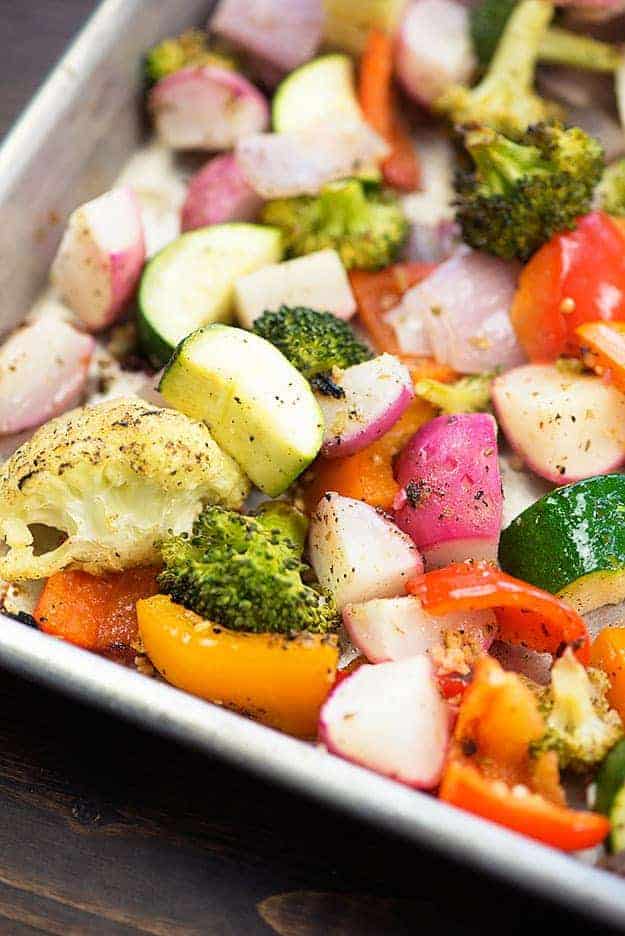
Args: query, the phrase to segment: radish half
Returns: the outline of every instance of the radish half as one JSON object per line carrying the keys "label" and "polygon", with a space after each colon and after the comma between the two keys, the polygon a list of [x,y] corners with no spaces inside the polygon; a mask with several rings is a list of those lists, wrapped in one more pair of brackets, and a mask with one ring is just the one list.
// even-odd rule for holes
{"label": "radish half", "polygon": [[361,666],[335,688],[321,710],[318,736],[330,752],[412,787],[420,789],[432,789],[439,782],[449,741],[451,721],[449,708],[439,694],[432,665],[427,655],[419,655],[403,661]]}
{"label": "radish half", "polygon": [[564,373],[554,365],[532,364],[510,370],[495,380],[492,389],[492,398],[499,424],[509,443],[534,473],[555,484],[565,484],[617,470],[625,461],[625,395],[596,376]]}
{"label": "radish half", "polygon": [[322,452],[325,457],[338,457],[350,455],[371,444],[387,432],[400,418],[414,397],[413,383],[408,368],[395,357],[388,354],[383,354],[369,361],[347,368],[337,382],[344,392],[344,396],[337,398],[321,394],[316,394],[325,422],[325,429]]}
{"label": "radish half", "polygon": [[503,499],[497,449],[497,426],[491,414],[477,413],[437,417],[420,428],[402,452],[397,462],[396,477],[402,488],[394,503],[395,520],[400,528],[410,535],[423,554],[427,569],[442,567],[468,558],[496,560],[502,519]]}
{"label": "radish half", "polygon": [[250,134],[264,130],[269,123],[269,109],[266,99],[257,88],[241,75],[228,70],[212,66],[196,66],[181,69],[158,81],[151,91],[148,100],[148,106],[153,118],[158,136],[167,145],[175,149],[223,150],[232,148],[239,140]]}
{"label": "radish half", "polygon": [[190,179],[187,195],[181,213],[181,230],[185,232],[209,225],[236,221],[243,222],[254,221],[258,215],[263,204],[262,200],[247,183],[233,154],[229,153],[214,157]]}
{"label": "radish half", "polygon": [[467,84],[475,68],[475,61],[470,34],[468,10],[454,0],[417,0],[409,4],[400,28],[397,44],[396,63],[398,77],[410,96],[426,107],[432,104],[452,84]]}
{"label": "radish half", "polygon": [[146,255],[144,233],[138,201],[131,187],[116,188],[81,206],[72,213],[52,267],[52,280],[62,297],[89,331],[98,331],[109,326],[120,316],[136,290]]}
{"label": "radish half", "polygon": [[42,319],[13,333],[0,349],[0,435],[13,434],[39,425],[79,404],[86,387],[89,367],[95,347],[95,340],[89,335],[79,332],[64,322],[51,319]]}
{"label": "radish half", "polygon": [[427,613],[418,599],[410,596],[404,597],[372,600],[364,603],[347,605],[343,610],[343,624],[353,644],[372,663],[401,660],[423,653],[443,644],[445,634],[451,632],[462,635],[465,642],[486,653],[498,631],[494,611],[456,612],[436,617]]}
{"label": "radish half", "polygon": [[321,500],[311,520],[309,539],[310,561],[319,581],[332,595],[340,611],[348,603],[361,602],[376,598],[395,597],[405,593],[405,586],[410,579],[422,573],[423,563],[417,548],[410,538],[382,514],[363,502],[329,492]]}

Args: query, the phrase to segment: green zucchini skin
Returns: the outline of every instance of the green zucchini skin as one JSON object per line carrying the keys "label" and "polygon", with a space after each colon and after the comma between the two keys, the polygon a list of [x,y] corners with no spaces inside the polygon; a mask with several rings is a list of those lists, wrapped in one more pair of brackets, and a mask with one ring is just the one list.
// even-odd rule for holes
{"label": "green zucchini skin", "polygon": [[499,550],[499,562],[504,571],[552,593],[558,593],[583,577],[598,573],[618,573],[625,569],[625,476],[618,474],[593,477],[552,491],[524,511],[502,532]]}
{"label": "green zucchini skin", "polygon": [[615,745],[604,761],[596,777],[596,794],[595,809],[609,818],[611,825],[611,829],[607,842],[609,850],[614,853],[621,851],[625,848],[625,738]]}

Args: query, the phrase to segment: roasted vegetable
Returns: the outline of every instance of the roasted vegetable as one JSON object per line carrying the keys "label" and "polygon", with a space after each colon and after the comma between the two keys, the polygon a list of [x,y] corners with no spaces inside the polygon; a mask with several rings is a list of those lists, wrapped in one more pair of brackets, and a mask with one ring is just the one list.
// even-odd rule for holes
{"label": "roasted vegetable", "polygon": [[539,124],[530,129],[516,142],[489,128],[469,129],[465,136],[465,145],[475,164],[475,171],[457,175],[457,216],[465,241],[475,248],[484,250],[506,259],[526,259],[557,232],[575,227],[576,219],[589,211],[594,189],[601,177],[604,165],[602,148],[597,141],[578,128],[564,129],[561,125]]}
{"label": "roasted vegetable", "polygon": [[[539,51],[539,59],[544,62],[605,72],[615,71],[621,61],[621,53],[617,47],[592,38],[555,27],[550,27],[544,34]],[[487,66],[494,55],[499,41],[510,16],[517,5],[519,0],[483,0],[470,10],[471,37],[480,65]]]}
{"label": "roasted vegetable", "polygon": [[254,322],[253,330],[259,335],[272,343],[320,392],[342,396],[341,390],[332,379],[330,373],[334,367],[343,369],[370,359],[373,355],[367,346],[357,339],[349,325],[331,313],[301,307],[293,308],[282,306],[278,312],[265,312]]}
{"label": "roasted vegetable", "polygon": [[427,378],[418,381],[415,385],[415,392],[417,396],[427,401],[439,409],[445,414],[471,413],[489,410],[490,402],[490,391],[494,374],[470,375],[452,383],[444,383],[438,380]]}
{"label": "roasted vegetable", "polygon": [[522,133],[532,124],[559,116],[559,107],[537,95],[533,87],[535,66],[543,38],[553,14],[553,4],[544,0],[523,0],[515,8],[507,23],[486,76],[474,89],[463,85],[454,85],[447,89],[435,103],[435,109],[446,115],[456,124],[468,124],[475,123],[488,126],[511,135]]}
{"label": "roasted vegetable", "polygon": [[263,223],[282,229],[286,250],[290,256],[299,256],[326,248],[336,248],[346,269],[375,269],[386,266],[395,259],[407,233],[407,222],[397,197],[384,190],[366,189],[359,180],[353,179],[325,186],[319,195],[277,199],[267,203],[262,214]]}
{"label": "roasted vegetable", "polygon": [[[190,529],[204,503],[211,502],[238,509],[249,491],[248,482],[238,465],[217,446],[206,426],[172,410],[156,408],[137,398],[121,399],[73,411],[46,424],[9,459],[0,473],[0,532],[9,549],[0,560],[0,576],[7,581],[44,578],[67,567],[99,574],[157,562],[159,555],[154,544],[170,530],[177,534]],[[51,549],[43,550],[41,534],[52,535]]]}
{"label": "roasted vegetable", "polygon": [[619,216],[625,216],[625,159],[621,159],[607,167],[599,184],[598,193],[601,208],[610,215]]}
{"label": "roasted vegetable", "polygon": [[161,542],[160,551],[166,568],[159,578],[160,587],[177,602],[218,624],[233,630],[288,633],[306,631],[325,632],[337,624],[337,613],[333,603],[321,590],[302,583],[302,575],[310,571],[301,563],[293,544],[279,531],[269,530],[260,520],[216,507],[207,507],[194,525],[192,534],[170,537]]}
{"label": "roasted vegetable", "polygon": [[151,84],[183,68],[193,66],[214,65],[221,68],[234,69],[236,64],[232,56],[209,49],[207,33],[198,29],[190,29],[175,37],[165,38],[149,50],[145,59],[144,71],[147,81]]}
{"label": "roasted vegetable", "polygon": [[623,726],[617,712],[609,706],[606,696],[609,689],[609,678],[599,669],[585,669],[575,658],[569,647],[555,663],[551,672],[551,685],[539,693],[540,706],[545,719],[546,730],[542,738],[532,746],[534,754],[552,750],[556,751],[560,767],[583,773],[599,765],[611,749],[623,735]]}

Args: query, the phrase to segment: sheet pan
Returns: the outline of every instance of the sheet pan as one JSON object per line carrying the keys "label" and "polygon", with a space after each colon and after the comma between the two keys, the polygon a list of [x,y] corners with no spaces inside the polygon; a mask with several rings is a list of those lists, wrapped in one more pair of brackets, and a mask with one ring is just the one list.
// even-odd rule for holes
{"label": "sheet pan", "polygon": [[[13,620],[0,616],[0,664],[30,680],[59,690],[143,726],[226,759],[276,782],[414,840],[415,847],[437,849],[484,871],[625,929],[625,881],[501,829],[327,754],[320,749],[288,737],[57,640]],[[141,53],[161,36],[204,21],[208,0],[105,0],[22,116],[0,150],[0,334],[6,333],[20,321],[43,286],[66,216],[78,204],[107,188],[145,133],[139,103]]]}

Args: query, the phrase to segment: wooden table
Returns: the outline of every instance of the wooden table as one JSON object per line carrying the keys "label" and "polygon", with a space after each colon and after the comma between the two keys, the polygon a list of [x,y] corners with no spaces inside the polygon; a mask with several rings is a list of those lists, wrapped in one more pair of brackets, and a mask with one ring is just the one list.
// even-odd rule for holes
{"label": "wooden table", "polygon": [[[202,756],[155,737],[0,671],[0,934],[159,934],[173,936],[197,934],[281,934],[285,936],[394,936],[398,934],[524,934],[539,926],[565,926],[571,935],[588,931],[581,918],[563,914],[544,902],[451,863]],[[95,3],[90,0],[0,0],[0,135],[4,131]]]}

